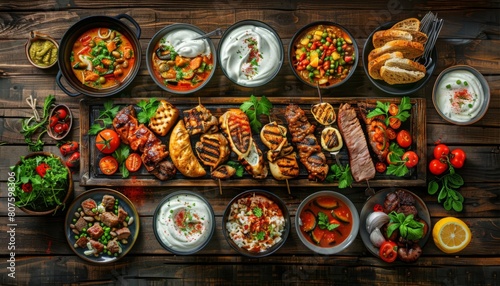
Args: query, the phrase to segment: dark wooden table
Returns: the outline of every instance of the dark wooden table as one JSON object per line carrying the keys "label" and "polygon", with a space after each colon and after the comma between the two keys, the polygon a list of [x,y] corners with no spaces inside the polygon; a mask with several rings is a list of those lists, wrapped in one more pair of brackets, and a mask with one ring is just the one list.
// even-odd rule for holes
{"label": "dark wooden table", "polygon": [[[0,253],[2,261],[0,285],[52,285],[67,284],[90,285],[176,285],[205,284],[226,285],[240,284],[257,285],[269,284],[354,285],[498,285],[500,278],[500,66],[499,54],[500,38],[500,5],[498,1],[400,1],[396,0],[350,1],[164,1],[62,1],[2,1],[0,5],[0,218]],[[130,253],[116,263],[108,265],[95,265],[78,258],[69,247],[64,234],[63,216],[33,217],[15,209],[15,249],[8,249],[13,239],[8,231],[7,180],[9,167],[30,152],[20,133],[20,120],[32,116],[25,100],[31,95],[38,100],[38,107],[50,93],[55,95],[57,103],[69,105],[75,117],[75,124],[69,139],[80,140],[80,100],[86,96],[69,97],[54,84],[58,66],[43,71],[30,65],[24,53],[24,45],[32,30],[52,35],[58,42],[69,27],[84,17],[95,15],[115,16],[124,12],[134,18],[143,30],[140,39],[143,60],[150,39],[161,27],[178,22],[194,24],[207,32],[218,27],[223,29],[240,20],[255,19],[268,23],[278,32],[287,51],[291,37],[302,26],[317,20],[330,20],[342,24],[352,32],[357,43],[362,48],[369,34],[381,24],[410,17],[421,17],[428,11],[434,11],[445,23],[437,44],[437,66],[429,82],[410,97],[426,99],[426,131],[427,157],[421,160],[430,160],[434,142],[440,140],[453,148],[459,147],[466,151],[468,157],[464,168],[459,170],[466,183],[460,190],[465,199],[463,212],[445,211],[435,196],[428,195],[426,185],[407,187],[426,202],[433,223],[445,216],[459,217],[470,226],[473,238],[469,246],[459,253],[448,255],[438,250],[431,238],[426,245],[422,257],[415,263],[396,262],[388,265],[368,252],[359,236],[349,248],[338,255],[326,256],[315,254],[302,245],[293,227],[290,236],[283,247],[273,255],[259,259],[250,259],[239,255],[228,246],[221,231],[222,212],[230,199],[249,186],[225,188],[221,196],[217,186],[126,188],[116,188],[131,197],[139,212],[142,225],[138,240]],[[188,188],[208,197],[216,213],[217,230],[209,245],[197,254],[188,256],[176,256],[163,249],[155,239],[152,227],[152,215],[159,201],[173,190]],[[431,100],[432,87],[438,74],[444,69],[457,64],[469,65],[480,71],[488,81],[491,91],[490,109],[481,121],[469,126],[451,125],[438,116]],[[294,76],[286,60],[277,77],[265,86],[257,88],[243,88],[231,83],[219,70],[205,89],[190,96],[203,98],[224,97],[248,98],[251,94],[288,98],[316,96],[316,90],[300,83]],[[323,92],[323,97],[390,97],[374,87],[366,77],[361,61],[353,77],[339,88]],[[153,83],[144,61],[135,80],[123,93],[113,96],[112,100],[127,98],[174,98]],[[291,182],[291,195],[282,186],[269,188],[285,200],[294,219],[299,202],[314,190],[325,190],[325,186],[295,187]],[[363,185],[341,190],[361,209],[366,199]],[[45,150],[59,154],[55,141],[44,135]],[[74,175],[76,196],[93,187],[80,186],[79,173]],[[15,279],[10,276],[9,261],[12,251],[15,255]],[[427,180],[434,178],[427,172]]]}

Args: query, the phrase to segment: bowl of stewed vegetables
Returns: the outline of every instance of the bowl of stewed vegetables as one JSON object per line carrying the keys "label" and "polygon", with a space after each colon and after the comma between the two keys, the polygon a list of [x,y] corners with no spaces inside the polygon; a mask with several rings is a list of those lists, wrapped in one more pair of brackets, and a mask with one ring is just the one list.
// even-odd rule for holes
{"label": "bowl of stewed vegetables", "polygon": [[358,62],[359,55],[357,43],[354,38],[347,29],[340,25],[333,22],[325,21],[317,21],[309,24],[301,28],[293,37],[290,43],[289,52],[289,62],[293,72],[300,81],[314,88],[318,87],[324,89],[334,88],[344,83],[351,77],[355,70]]}
{"label": "bowl of stewed vegetables", "polygon": [[78,96],[82,94],[95,97],[104,97],[113,95],[122,91],[132,82],[139,70],[141,63],[141,47],[138,39],[141,33],[140,25],[128,14],[120,14],[114,17],[102,16],[93,16],[82,19],[69,28],[61,39],[58,57],[59,71],[56,77],[56,83],[68,96]]}
{"label": "bowl of stewed vegetables", "polygon": [[196,92],[205,86],[210,80],[215,72],[217,60],[214,45],[209,37],[204,36],[205,32],[199,28],[193,25],[182,23],[176,23],[165,27],[159,30],[152,38],[146,50],[147,66],[150,75],[156,84],[165,91],[177,94],[188,94]]}

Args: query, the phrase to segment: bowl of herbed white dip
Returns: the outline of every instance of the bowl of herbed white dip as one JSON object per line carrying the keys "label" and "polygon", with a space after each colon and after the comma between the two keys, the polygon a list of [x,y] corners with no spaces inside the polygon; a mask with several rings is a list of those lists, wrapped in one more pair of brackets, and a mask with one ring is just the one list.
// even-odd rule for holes
{"label": "bowl of herbed white dip", "polygon": [[177,191],[166,196],[159,204],[154,212],[153,223],[154,233],[159,243],[168,251],[178,255],[187,255],[196,253],[206,246],[209,242],[215,230],[215,219],[214,212],[209,202],[202,195],[189,191]]}
{"label": "bowl of herbed white dip", "polygon": [[224,33],[219,43],[218,50],[218,54],[219,64],[224,74],[233,82],[241,86],[248,87],[255,87],[264,85],[273,79],[279,71],[283,63],[284,55],[283,46],[280,38],[276,31],[266,24],[262,22],[254,20],[245,20],[236,23],[229,27]]}
{"label": "bowl of herbed white dip", "polygon": [[467,125],[472,124],[480,120],[487,111],[490,99],[490,90],[488,84],[482,74],[472,67],[464,65],[457,65],[448,68],[442,71],[436,80],[433,90],[432,99],[437,112],[442,118],[451,123],[459,125]]}

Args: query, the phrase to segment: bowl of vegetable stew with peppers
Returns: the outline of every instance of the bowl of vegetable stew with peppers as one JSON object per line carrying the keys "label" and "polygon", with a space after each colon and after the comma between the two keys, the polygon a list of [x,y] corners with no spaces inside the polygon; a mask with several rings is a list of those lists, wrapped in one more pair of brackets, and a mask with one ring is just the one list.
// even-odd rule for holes
{"label": "bowl of vegetable stew with peppers", "polygon": [[11,167],[11,175],[15,178],[14,185],[13,195],[15,199],[15,205],[24,212],[31,215],[42,215],[55,214],[60,210],[64,210],[66,204],[70,203],[73,196],[73,185],[72,174],[61,158],[51,153],[45,152],[35,152],[23,157],[16,165]]}
{"label": "bowl of vegetable stew with peppers", "polygon": [[290,43],[289,52],[289,61],[293,72],[300,81],[312,87],[318,86],[323,89],[327,89],[336,87],[344,83],[352,76],[357,66],[359,55],[357,43],[347,29],[336,23],[325,21],[320,21],[308,24],[299,30],[293,37]]}
{"label": "bowl of vegetable stew with peppers", "polygon": [[344,250],[354,241],[358,233],[359,227],[359,216],[356,208],[352,202],[342,194],[332,191],[325,190],[316,192],[310,195],[301,202],[297,210],[297,214],[295,218],[295,224],[298,237],[306,247],[315,252],[327,255],[335,254]]}

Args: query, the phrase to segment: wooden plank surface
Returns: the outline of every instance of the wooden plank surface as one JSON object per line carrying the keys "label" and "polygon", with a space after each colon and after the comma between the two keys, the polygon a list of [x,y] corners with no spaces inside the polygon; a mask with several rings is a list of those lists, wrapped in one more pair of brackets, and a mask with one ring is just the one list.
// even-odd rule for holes
{"label": "wooden plank surface", "polygon": [[[267,1],[256,0],[246,1],[102,1],[39,1],[0,1],[0,191],[0,243],[0,255],[4,261],[0,270],[1,285],[290,285],[469,285],[497,285],[500,268],[500,62],[498,57],[500,42],[500,3],[496,1],[400,1],[396,0],[310,1],[297,0]],[[7,260],[11,255],[7,243],[10,238],[8,222],[9,210],[7,199],[9,168],[29,152],[21,133],[21,120],[33,115],[25,100],[31,95],[38,100],[38,108],[49,94],[56,95],[56,102],[70,106],[76,121],[68,139],[80,141],[80,123],[89,119],[81,117],[79,105],[84,96],[68,97],[55,83],[58,66],[45,70],[37,69],[29,64],[24,53],[24,46],[31,30],[49,34],[59,42],[69,27],[84,18],[94,15],[115,16],[123,12],[133,17],[141,27],[142,66],[132,84],[120,94],[109,98],[118,101],[153,97],[170,99],[175,97],[157,87],[147,72],[145,51],[155,32],[167,25],[178,22],[193,24],[208,32],[220,26],[224,30],[237,21],[248,19],[264,21],[278,31],[287,53],[292,36],[299,28],[313,21],[330,20],[348,27],[361,51],[369,34],[381,24],[411,17],[421,18],[430,9],[446,21],[436,45],[438,56],[436,69],[426,86],[409,97],[425,101],[425,162],[430,161],[434,143],[441,140],[452,148],[462,148],[467,154],[465,167],[456,171],[464,178],[465,184],[460,190],[465,199],[463,212],[445,211],[435,196],[428,195],[426,186],[406,186],[426,202],[433,223],[446,216],[459,217],[470,226],[473,236],[470,246],[458,254],[445,254],[436,248],[431,238],[424,248],[424,255],[415,263],[410,264],[399,262],[389,265],[369,253],[358,236],[352,246],[340,255],[325,256],[312,253],[300,243],[293,224],[289,238],[282,249],[267,258],[251,259],[240,256],[228,247],[221,232],[222,213],[232,197],[249,187],[245,186],[230,186],[220,195],[217,185],[203,186],[117,187],[120,191],[130,197],[138,209],[142,225],[139,239],[131,253],[115,264],[102,266],[87,263],[73,254],[64,237],[63,216],[32,217],[16,209],[16,279],[10,278]],[[207,196],[216,213],[217,231],[207,248],[192,256],[175,256],[161,248],[154,236],[151,224],[154,210],[161,199],[172,191],[185,188],[191,189]],[[491,89],[491,100],[487,114],[476,124],[468,126],[450,125],[439,116],[432,103],[432,89],[436,78],[442,70],[457,63],[473,66],[484,75]],[[186,97],[190,100],[211,100],[218,97],[233,98],[240,101],[252,95],[298,100],[317,97],[317,90],[300,83],[293,74],[287,57],[278,75],[267,85],[255,88],[245,88],[232,84],[218,67],[214,77],[203,90]],[[346,84],[334,89],[322,92],[323,98],[392,98],[369,83],[360,60],[356,71]],[[314,191],[323,190],[324,186],[292,186],[290,195],[282,185],[257,185],[273,191],[285,200],[293,221],[300,201]],[[363,186],[359,185],[354,188],[339,190],[351,199],[359,211],[367,198]],[[44,150],[59,154],[56,142],[45,135],[43,139],[46,143]],[[75,175],[75,196],[93,187],[80,185],[81,179],[78,171]],[[214,37],[216,47],[221,37]],[[435,177],[427,174],[427,181]]]}

